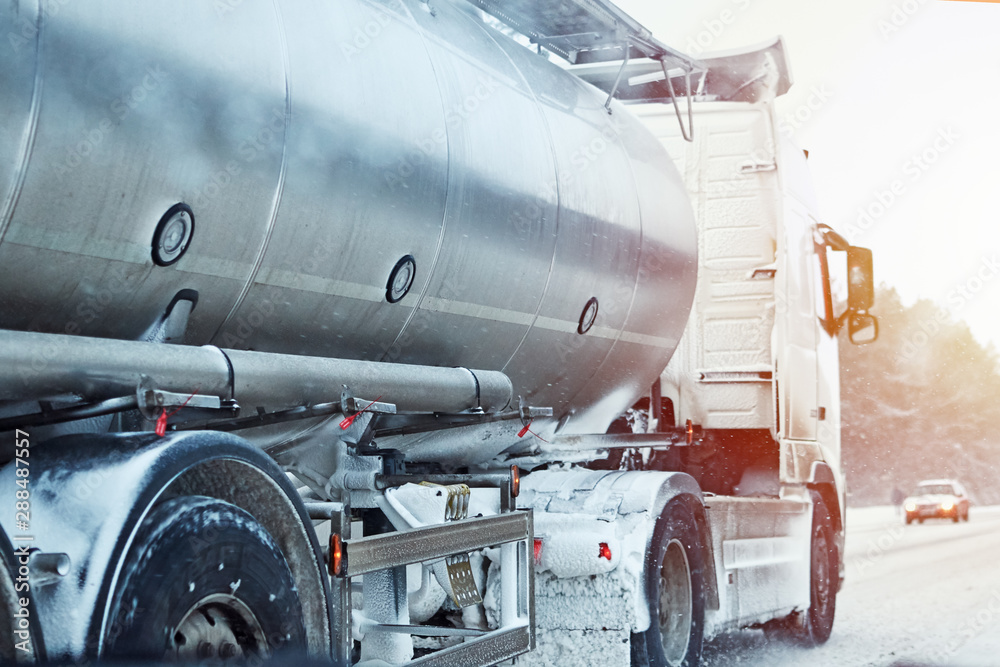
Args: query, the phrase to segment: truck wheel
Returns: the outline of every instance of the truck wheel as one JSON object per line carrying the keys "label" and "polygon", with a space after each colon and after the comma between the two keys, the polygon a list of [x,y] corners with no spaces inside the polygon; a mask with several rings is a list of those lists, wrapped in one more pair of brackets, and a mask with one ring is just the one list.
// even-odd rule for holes
{"label": "truck wheel", "polygon": [[699,664],[703,638],[704,610],[703,552],[693,512],[685,503],[676,502],[667,506],[660,518],[652,539],[652,548],[647,557],[646,570],[646,591],[650,615],[650,627],[644,632],[632,637],[632,662],[633,666],[674,667],[694,667]]}
{"label": "truck wheel", "polygon": [[769,640],[787,641],[809,647],[814,647],[825,643],[830,637],[835,614],[838,562],[834,545],[834,534],[828,510],[818,496],[814,496],[814,503],[811,538],[810,593],[810,608],[804,613],[795,613],[788,617],[771,621],[763,626],[765,634]]}
{"label": "truck wheel", "polygon": [[800,637],[802,643],[811,646],[821,645],[829,639],[834,621],[837,589],[838,564],[831,518],[825,504],[814,496],[814,501],[811,549],[811,574],[810,605]]}
{"label": "truck wheel", "polygon": [[104,657],[184,661],[265,659],[279,650],[295,650],[305,653],[306,643],[302,611],[288,565],[270,535],[248,513],[231,504],[199,495],[170,499],[153,510],[140,527],[122,569],[121,582],[113,596],[105,629]]}

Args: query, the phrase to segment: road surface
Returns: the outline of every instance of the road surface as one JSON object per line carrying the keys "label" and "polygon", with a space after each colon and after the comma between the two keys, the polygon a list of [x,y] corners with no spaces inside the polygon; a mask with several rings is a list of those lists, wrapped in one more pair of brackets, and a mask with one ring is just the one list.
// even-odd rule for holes
{"label": "road surface", "polygon": [[703,664],[707,667],[738,665],[770,667],[797,667],[804,665],[823,667],[993,667],[1000,666],[1000,507],[972,507],[968,523],[953,524],[951,520],[928,520],[922,525],[905,526],[892,507],[849,509],[846,555],[846,581],[837,599],[837,610],[833,633],[827,645],[812,650],[768,642],[761,631],[747,631],[721,636],[706,644]]}

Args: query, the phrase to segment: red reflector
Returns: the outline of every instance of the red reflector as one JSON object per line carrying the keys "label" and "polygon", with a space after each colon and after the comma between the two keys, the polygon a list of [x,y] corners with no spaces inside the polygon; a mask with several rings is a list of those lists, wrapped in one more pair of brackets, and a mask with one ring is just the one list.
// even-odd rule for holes
{"label": "red reflector", "polygon": [[607,559],[610,562],[612,558],[612,554],[610,548],[608,544],[603,542],[599,544],[599,557]]}
{"label": "red reflector", "polygon": [[534,538],[533,547],[533,553],[534,561],[536,565],[541,565],[542,543],[542,538]]}
{"label": "red reflector", "polygon": [[510,493],[512,497],[518,497],[520,484],[520,475],[518,465],[512,465],[510,469]]}
{"label": "red reflector", "polygon": [[343,557],[343,544],[339,534],[335,533],[330,536],[330,574],[333,576],[340,576],[342,567]]}

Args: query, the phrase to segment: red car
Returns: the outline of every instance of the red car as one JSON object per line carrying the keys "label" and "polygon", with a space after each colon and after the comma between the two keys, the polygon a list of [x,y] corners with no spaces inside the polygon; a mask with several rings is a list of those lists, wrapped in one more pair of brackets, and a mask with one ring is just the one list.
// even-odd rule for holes
{"label": "red car", "polygon": [[915,519],[921,524],[927,518],[951,518],[956,524],[960,519],[968,521],[970,501],[963,486],[955,480],[943,479],[936,480],[926,480],[919,483],[913,494],[904,500],[904,507],[906,514],[906,523],[910,524]]}

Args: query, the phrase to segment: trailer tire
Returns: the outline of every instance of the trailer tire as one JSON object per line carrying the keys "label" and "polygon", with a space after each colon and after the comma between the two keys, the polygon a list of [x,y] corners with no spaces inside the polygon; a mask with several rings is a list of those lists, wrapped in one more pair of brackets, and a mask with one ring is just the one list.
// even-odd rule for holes
{"label": "trailer tire", "polygon": [[646,564],[646,592],[650,617],[650,626],[645,632],[632,635],[632,663],[634,667],[649,665],[653,667],[694,667],[699,665],[703,641],[705,602],[705,590],[702,546],[693,509],[684,501],[673,501],[664,509],[655,528]]}
{"label": "trailer tire", "polygon": [[251,515],[234,505],[203,496],[186,496],[164,501],[143,521],[125,560],[104,628],[104,657],[191,661],[230,659],[260,661],[279,651],[306,652],[306,637],[302,609],[288,565],[273,539]]}

